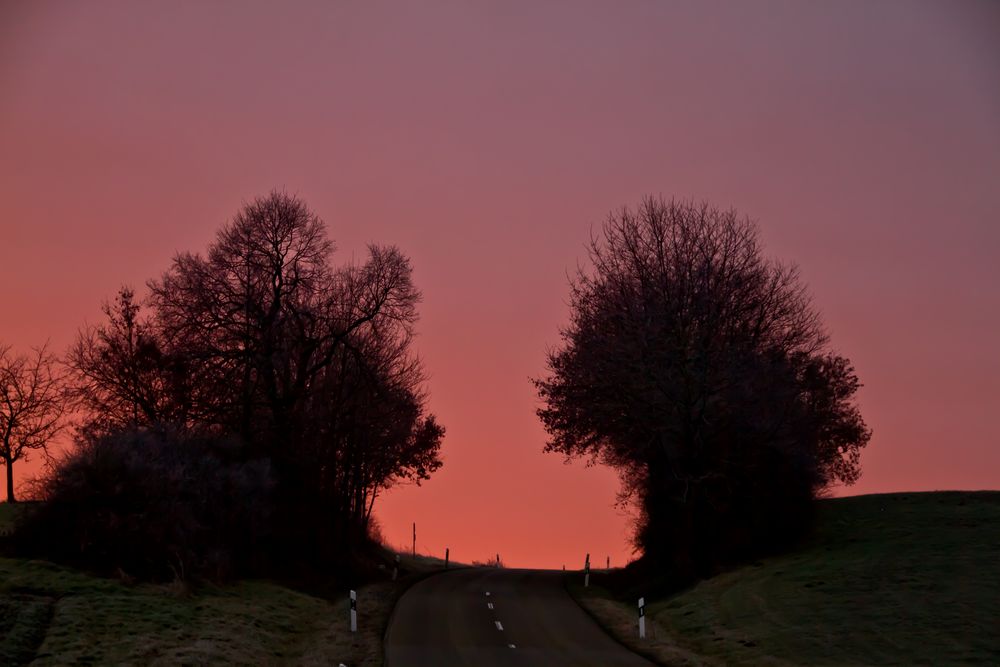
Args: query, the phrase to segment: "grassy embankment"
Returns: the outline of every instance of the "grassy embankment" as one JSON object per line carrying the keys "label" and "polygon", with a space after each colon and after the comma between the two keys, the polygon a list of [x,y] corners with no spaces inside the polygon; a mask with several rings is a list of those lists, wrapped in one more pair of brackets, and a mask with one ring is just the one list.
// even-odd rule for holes
{"label": "grassy embankment", "polygon": [[769,665],[1000,664],[1000,492],[940,492],[874,495],[822,501],[816,533],[798,549],[708,579],[678,594],[647,602],[648,637],[638,641],[635,601],[616,601],[600,586],[609,580],[595,574],[596,585],[585,591],[577,583],[570,586],[586,608],[623,642],[666,665]]}
{"label": "grassy embankment", "polygon": [[[347,595],[329,601],[265,581],[246,581],[224,586],[201,586],[192,592],[178,585],[128,584],[115,580],[97,577],[45,562],[0,558],[0,665],[29,663],[35,665],[106,664],[226,664],[381,665],[384,628],[396,599],[415,575],[435,569],[437,560],[403,557],[403,569],[414,574],[397,582],[385,581],[362,586],[358,592],[359,631],[355,637],[350,632]],[[16,508],[0,503],[0,530],[11,521]]]}

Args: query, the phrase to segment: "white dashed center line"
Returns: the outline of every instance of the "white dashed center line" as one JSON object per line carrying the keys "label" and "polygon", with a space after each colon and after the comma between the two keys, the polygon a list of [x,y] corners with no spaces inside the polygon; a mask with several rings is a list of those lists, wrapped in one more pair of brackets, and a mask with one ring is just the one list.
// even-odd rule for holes
{"label": "white dashed center line", "polygon": [[489,602],[490,603],[487,603],[489,609],[492,610],[494,609],[494,607],[493,603]]}
{"label": "white dashed center line", "polygon": [[499,631],[503,631],[503,627],[500,621],[498,620],[496,621],[495,622],[496,626]]}
{"label": "white dashed center line", "polygon": [[509,643],[509,648],[513,649],[516,648],[516,645],[512,643],[510,645]]}

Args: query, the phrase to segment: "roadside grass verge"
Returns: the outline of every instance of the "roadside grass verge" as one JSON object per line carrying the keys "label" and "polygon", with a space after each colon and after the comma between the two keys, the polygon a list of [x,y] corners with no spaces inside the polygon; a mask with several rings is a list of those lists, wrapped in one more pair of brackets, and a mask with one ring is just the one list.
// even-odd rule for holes
{"label": "roadside grass verge", "polygon": [[0,559],[0,664],[66,665],[71,664],[195,664],[221,663],[250,665],[311,664],[381,665],[383,627],[396,598],[396,585],[386,581],[368,585],[359,590],[359,632],[353,637],[349,630],[348,601],[346,595],[332,601],[314,597],[265,581],[245,581],[221,587],[204,586],[192,592],[179,585],[125,584],[115,580],[98,578],[41,561]]}
{"label": "roadside grass verge", "polygon": [[590,590],[573,581],[569,587],[584,607],[624,643],[666,665],[793,665],[1000,664],[1000,492],[938,492],[871,495],[821,501],[816,533],[798,549],[712,577],[678,594],[647,602],[647,640],[638,640],[636,600],[620,601],[601,585],[613,586],[614,578],[595,572]]}
{"label": "roadside grass verge", "polygon": [[[348,595],[339,594],[327,599],[264,580],[246,580],[227,585],[137,584],[92,575],[44,561],[0,558],[0,664],[63,665],[85,664],[184,665],[220,664],[253,665],[322,665],[375,666],[383,664],[383,636],[395,601],[413,582],[444,567],[433,558],[403,556],[399,581],[381,580],[358,588],[358,634],[350,633]],[[0,522],[12,514],[0,503]]]}
{"label": "roadside grass verge", "polygon": [[[441,571],[445,569],[445,562],[443,558],[421,554],[414,556],[408,553],[398,552],[400,556],[400,568],[401,572],[412,574],[423,574]],[[469,566],[453,561],[449,561],[449,568],[453,569]]]}

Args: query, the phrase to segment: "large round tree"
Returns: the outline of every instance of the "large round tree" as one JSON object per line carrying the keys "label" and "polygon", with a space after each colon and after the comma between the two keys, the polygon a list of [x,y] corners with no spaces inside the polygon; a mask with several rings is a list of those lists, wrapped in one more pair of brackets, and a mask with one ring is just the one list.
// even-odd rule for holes
{"label": "large round tree", "polygon": [[624,497],[635,501],[639,509],[636,542],[646,555],[692,575],[778,545],[805,527],[814,496],[836,483],[853,483],[860,475],[859,454],[871,436],[854,401],[860,384],[849,361],[835,353],[794,267],[763,258],[755,224],[731,211],[647,197],[635,211],[627,208],[611,215],[589,246],[590,267],[579,270],[571,282],[571,322],[561,331],[562,345],[548,354],[548,376],[535,381],[543,406],[538,413],[550,436],[546,450],[609,464],[620,472]]}

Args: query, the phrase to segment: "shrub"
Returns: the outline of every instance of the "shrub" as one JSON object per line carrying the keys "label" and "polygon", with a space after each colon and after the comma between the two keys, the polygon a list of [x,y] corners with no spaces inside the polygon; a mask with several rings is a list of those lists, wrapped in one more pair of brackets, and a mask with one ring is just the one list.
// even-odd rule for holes
{"label": "shrub", "polygon": [[263,564],[269,530],[272,487],[270,465],[267,460],[243,460],[241,443],[230,439],[191,435],[172,428],[156,428],[82,437],[76,449],[53,468],[40,484],[41,503],[24,518],[16,539],[17,548],[27,554],[67,561],[104,572],[121,572],[148,579],[186,579],[194,575],[220,580],[241,572],[258,570]]}

